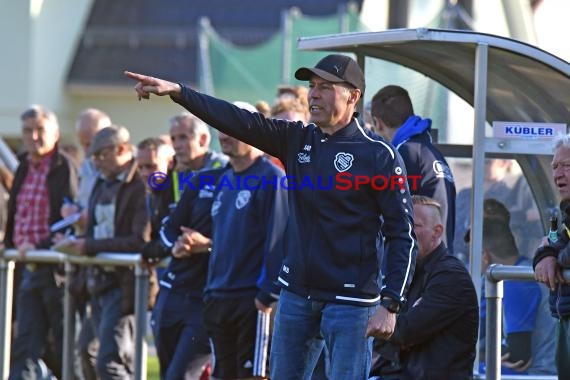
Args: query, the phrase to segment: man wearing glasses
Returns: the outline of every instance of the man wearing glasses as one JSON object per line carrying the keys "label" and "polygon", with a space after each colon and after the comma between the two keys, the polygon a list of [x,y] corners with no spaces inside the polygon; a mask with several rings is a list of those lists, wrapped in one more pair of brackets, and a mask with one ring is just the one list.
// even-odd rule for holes
{"label": "man wearing glasses", "polygon": [[[140,252],[148,239],[150,230],[149,220],[145,204],[145,185],[138,174],[128,131],[125,127],[112,125],[99,131],[94,137],[89,152],[100,174],[95,184],[89,199],[86,237],[65,242],[59,249],[68,254],[93,256],[101,252]],[[131,379],[134,372],[134,274],[132,269],[122,267],[92,266],[87,269],[87,287],[91,300],[93,327],[100,344],[95,366],[98,377],[109,379]]]}

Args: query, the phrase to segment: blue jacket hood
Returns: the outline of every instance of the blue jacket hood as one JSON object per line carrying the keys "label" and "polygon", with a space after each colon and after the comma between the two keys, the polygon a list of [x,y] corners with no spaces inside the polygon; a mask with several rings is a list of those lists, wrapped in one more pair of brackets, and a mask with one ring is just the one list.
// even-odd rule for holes
{"label": "blue jacket hood", "polygon": [[397,131],[391,144],[397,148],[398,146],[406,141],[410,138],[414,136],[422,133],[431,129],[432,120],[428,118],[424,119],[415,115],[411,115],[405,122]]}

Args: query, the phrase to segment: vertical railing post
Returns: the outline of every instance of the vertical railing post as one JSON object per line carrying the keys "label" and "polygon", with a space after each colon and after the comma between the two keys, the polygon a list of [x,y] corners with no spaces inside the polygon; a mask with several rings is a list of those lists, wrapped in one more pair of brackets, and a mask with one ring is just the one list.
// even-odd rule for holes
{"label": "vertical railing post", "polygon": [[4,380],[8,379],[10,367],[10,350],[12,330],[11,326],[12,318],[13,290],[13,276],[15,264],[14,262],[2,258],[0,261],[0,336],[2,340],[0,342],[0,379]]}
{"label": "vertical railing post", "polygon": [[495,281],[487,274],[485,282],[486,312],[485,348],[486,380],[499,380],[501,377],[501,342],[502,320],[503,281]]}
{"label": "vertical railing post", "polygon": [[[470,235],[469,268],[470,272],[477,294],[479,301],[481,296],[481,260],[483,228],[480,222],[483,218],[484,186],[485,136],[487,94],[488,64],[489,46],[483,43],[478,43],[475,56],[473,100],[474,114],[473,151],[472,156],[473,160],[472,183],[471,201],[470,206],[471,211],[470,226]],[[479,350],[476,350],[475,371],[478,371],[479,355]]]}
{"label": "vertical railing post", "polygon": [[149,269],[143,268],[141,264],[137,264],[135,267],[135,347],[135,379],[140,380],[146,380],[146,371],[147,365],[146,361],[147,357],[145,337],[147,321],[147,313],[149,286]]}
{"label": "vertical railing post", "polygon": [[73,264],[69,261],[65,261],[65,287],[63,311],[64,311],[63,342],[62,375],[62,380],[72,380],[74,377],[74,369],[75,357],[74,353],[75,343],[75,301],[70,291],[71,283],[75,269]]}

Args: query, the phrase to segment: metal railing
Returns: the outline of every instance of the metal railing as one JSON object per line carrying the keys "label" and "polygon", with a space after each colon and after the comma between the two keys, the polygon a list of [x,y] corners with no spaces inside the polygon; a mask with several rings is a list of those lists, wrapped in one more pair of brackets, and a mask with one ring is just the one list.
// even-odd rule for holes
{"label": "metal railing", "polygon": [[[506,280],[521,280],[534,281],[534,273],[532,267],[528,266],[509,266],[497,264],[493,264],[487,269],[485,280],[486,316],[486,325],[485,354],[486,370],[484,379],[488,380],[509,379],[533,379],[556,380],[558,376],[501,375],[501,348],[503,281]],[[564,271],[564,277],[568,282],[570,279],[570,271]]]}
{"label": "metal railing", "polygon": [[[134,297],[135,313],[135,379],[146,380],[146,345],[144,339],[146,333],[148,293],[149,289],[149,270],[142,265],[141,255],[137,253],[100,253],[93,257],[79,256],[72,256],[48,250],[33,250],[28,251],[23,261],[33,263],[48,263],[63,264],[65,268],[64,323],[62,370],[62,380],[73,380],[73,372],[75,337],[75,307],[73,298],[69,291],[70,281],[75,265],[98,265],[134,267],[135,275],[135,293]],[[10,364],[11,326],[14,261],[19,260],[18,251],[10,249],[5,251],[0,259],[0,379],[8,379]]]}
{"label": "metal railing", "polygon": [[[75,308],[73,298],[69,291],[70,279],[75,265],[96,265],[129,266],[135,267],[135,379],[146,379],[146,345],[144,339],[146,332],[146,317],[148,297],[149,275],[148,269],[143,266],[140,254],[110,253],[100,253],[94,257],[72,256],[48,250],[33,250],[26,254],[24,262],[65,264],[64,327],[62,369],[62,380],[71,380],[73,376],[73,369],[75,338]],[[485,352],[486,372],[485,376],[475,375],[476,379],[496,380],[503,379],[528,379],[556,380],[556,376],[501,375],[501,351],[503,280],[525,280],[534,281],[534,274],[532,268],[527,266],[509,266],[493,264],[488,268],[485,278],[485,295],[487,304]],[[13,279],[14,261],[20,259],[16,250],[6,250],[0,262],[0,379],[7,379],[10,367],[11,320],[12,310]],[[565,279],[570,282],[570,270],[564,272]]]}

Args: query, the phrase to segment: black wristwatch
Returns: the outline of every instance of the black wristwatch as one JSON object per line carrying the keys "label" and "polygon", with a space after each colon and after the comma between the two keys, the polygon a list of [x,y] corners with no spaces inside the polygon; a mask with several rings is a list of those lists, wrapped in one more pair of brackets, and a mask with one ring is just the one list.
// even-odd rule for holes
{"label": "black wristwatch", "polygon": [[391,298],[387,297],[383,297],[380,302],[380,305],[387,309],[390,313],[398,314],[400,310],[400,304],[395,300]]}

